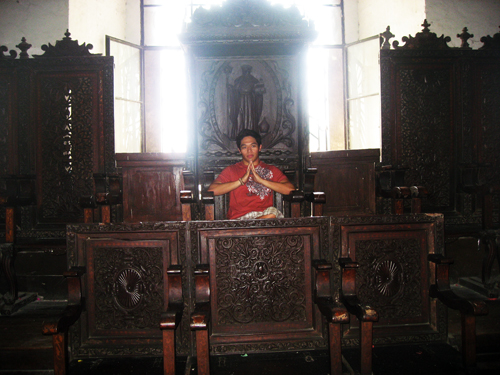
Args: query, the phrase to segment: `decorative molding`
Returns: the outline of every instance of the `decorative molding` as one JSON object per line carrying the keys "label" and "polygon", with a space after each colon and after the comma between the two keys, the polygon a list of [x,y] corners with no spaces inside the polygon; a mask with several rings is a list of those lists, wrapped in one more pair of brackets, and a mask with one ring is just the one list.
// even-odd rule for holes
{"label": "decorative molding", "polygon": [[9,56],[7,56],[3,53],[8,51],[8,47],[4,46],[0,46],[0,59],[15,59],[17,56],[17,52],[14,50],[10,50],[9,54],[11,55]]}
{"label": "decorative molding", "polygon": [[66,36],[61,40],[56,41],[56,45],[54,46],[49,43],[48,45],[42,45],[41,49],[46,52],[42,55],[35,55],[32,57],[39,58],[53,57],[86,56],[98,56],[102,54],[91,54],[89,50],[93,49],[93,45],[84,43],[79,45],[77,40],[72,40],[69,31],[67,30],[64,35]]}
{"label": "decorative molding", "polygon": [[208,10],[202,7],[197,8],[192,17],[191,21],[180,38],[184,44],[191,44],[207,42],[216,43],[239,43],[280,42],[289,40],[300,41],[309,41],[316,37],[316,33],[313,28],[301,15],[297,7],[293,6],[286,8],[280,5],[271,5],[267,0],[228,0],[220,6],[213,6]]}
{"label": "decorative molding", "polygon": [[483,43],[483,46],[478,49],[481,50],[500,50],[500,32],[498,32],[491,37],[490,35],[484,36],[479,40]]}
{"label": "decorative molding", "polygon": [[432,32],[430,32],[429,27],[430,25],[425,18],[423,25],[422,23],[423,28],[422,32],[417,33],[413,38],[410,34],[409,37],[403,36],[402,41],[406,44],[400,47],[398,41],[393,41],[393,47],[396,49],[420,49],[424,50],[439,49],[439,50],[452,48],[447,45],[451,40],[450,36],[444,37],[444,35],[438,38],[436,34]]}

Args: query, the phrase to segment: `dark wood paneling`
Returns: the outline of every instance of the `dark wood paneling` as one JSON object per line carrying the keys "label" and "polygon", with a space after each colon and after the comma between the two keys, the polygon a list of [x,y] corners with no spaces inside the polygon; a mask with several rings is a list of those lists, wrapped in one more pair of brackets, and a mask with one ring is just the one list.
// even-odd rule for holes
{"label": "dark wood paneling", "polygon": [[324,215],[329,215],[336,216],[350,214],[374,214],[376,209],[375,192],[375,163],[379,163],[379,157],[380,153],[378,149],[372,149],[368,150],[359,150],[339,151],[319,152],[311,153],[311,166],[318,169],[315,179],[314,191],[323,191],[326,195],[326,203],[324,209]]}
{"label": "dark wood paneling", "polygon": [[[168,302],[167,267],[182,263],[186,268],[190,261],[186,258],[185,223],[181,222],[167,223],[158,222],[145,224],[93,225],[68,226],[68,267],[83,266],[87,269],[83,282],[86,308],[71,334],[71,354],[74,358],[133,355],[162,356],[162,335],[159,325],[161,313],[166,311]],[[183,325],[184,331],[178,334],[177,346],[181,352],[189,351],[189,323]],[[188,283],[185,279],[182,284],[187,287]],[[188,271],[183,271],[184,279]],[[187,289],[183,293],[188,296]]]}
{"label": "dark wood paneling", "polygon": [[200,264],[209,264],[211,316],[210,345],[212,353],[243,353],[326,348],[328,344],[326,327],[314,302],[312,260],[332,258],[328,246],[328,218],[311,218],[250,221],[233,221],[189,222],[193,249],[197,251]]}
{"label": "dark wood paneling", "polygon": [[[434,267],[427,262],[428,254],[444,254],[444,224],[442,215],[417,215],[365,216],[356,216],[332,218],[333,236],[333,247],[340,247],[340,257],[348,257],[359,263],[356,281],[356,291],[363,305],[367,305],[376,310],[380,318],[378,322],[373,325],[375,345],[399,342],[446,341],[446,308],[429,296],[429,287],[434,278]],[[353,315],[348,328],[344,330],[344,340],[347,345],[358,344],[359,323]]]}
{"label": "dark wood paneling", "polygon": [[123,216],[125,222],[167,221],[172,220],[181,220],[182,216],[179,192],[183,189],[182,171],[185,165],[184,155],[150,153],[152,154],[117,154],[117,165],[121,168],[123,177]]}

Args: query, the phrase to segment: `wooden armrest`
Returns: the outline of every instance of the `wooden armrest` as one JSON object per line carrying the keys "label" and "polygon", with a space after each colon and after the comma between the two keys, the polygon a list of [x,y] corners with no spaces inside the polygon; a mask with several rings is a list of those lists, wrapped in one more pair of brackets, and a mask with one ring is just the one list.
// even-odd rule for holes
{"label": "wooden armrest", "polygon": [[326,194],[323,192],[310,192],[305,194],[305,200],[312,203],[318,204],[322,204],[326,203]]}
{"label": "wooden armrest", "polygon": [[355,285],[356,275],[356,271],[359,266],[359,264],[350,258],[345,257],[338,259],[342,269],[342,277],[341,298],[346,307],[349,312],[357,317],[360,321],[369,322],[375,322],[379,320],[378,314],[374,309],[369,306],[361,304],[356,294]]}

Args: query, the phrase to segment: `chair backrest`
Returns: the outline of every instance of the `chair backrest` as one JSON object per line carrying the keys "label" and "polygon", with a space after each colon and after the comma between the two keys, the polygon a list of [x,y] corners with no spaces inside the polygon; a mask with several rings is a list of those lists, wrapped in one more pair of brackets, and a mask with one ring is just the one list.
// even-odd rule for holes
{"label": "chair backrest", "polygon": [[191,239],[197,239],[198,264],[208,264],[209,275],[211,331],[209,339],[212,353],[241,353],[293,350],[304,348],[328,348],[328,336],[321,314],[314,301],[314,278],[313,261],[329,255],[328,242],[328,218],[302,218],[298,219],[282,219],[277,222],[264,220],[256,223],[227,221],[221,221],[214,225],[209,222],[190,222]]}

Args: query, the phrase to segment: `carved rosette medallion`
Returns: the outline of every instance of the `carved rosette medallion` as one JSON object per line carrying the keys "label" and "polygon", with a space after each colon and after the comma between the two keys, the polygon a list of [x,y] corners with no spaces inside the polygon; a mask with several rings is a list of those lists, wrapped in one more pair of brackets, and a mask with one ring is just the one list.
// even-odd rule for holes
{"label": "carved rosette medallion", "polygon": [[249,238],[231,238],[217,239],[215,244],[216,256],[217,312],[219,319],[218,324],[228,326],[242,324],[270,322],[302,322],[306,320],[304,245],[304,240],[302,236],[266,236]]}
{"label": "carved rosette medallion", "polygon": [[163,298],[162,249],[157,247],[139,248],[131,248],[102,247],[94,249],[95,279],[95,328],[99,330],[132,330],[157,329],[163,307]]}
{"label": "carved rosette medallion", "polygon": [[421,293],[421,274],[420,245],[418,240],[414,238],[407,238],[403,239],[371,240],[356,241],[356,259],[361,264],[357,277],[357,282],[359,286],[358,293],[362,302],[375,308],[384,319],[416,317],[420,315],[422,306]]}

